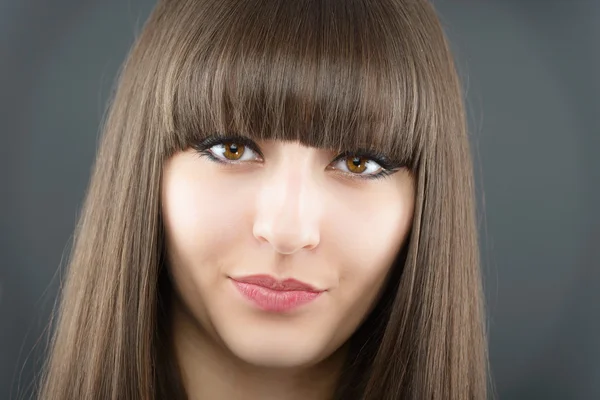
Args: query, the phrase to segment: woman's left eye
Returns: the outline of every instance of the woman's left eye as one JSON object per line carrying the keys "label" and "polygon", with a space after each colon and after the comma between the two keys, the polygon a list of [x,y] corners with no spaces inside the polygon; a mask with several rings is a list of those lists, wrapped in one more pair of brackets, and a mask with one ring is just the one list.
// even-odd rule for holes
{"label": "woman's left eye", "polygon": [[342,157],[336,160],[331,166],[335,169],[340,170],[348,174],[363,176],[375,176],[385,169],[382,166],[368,157],[354,156],[351,155]]}

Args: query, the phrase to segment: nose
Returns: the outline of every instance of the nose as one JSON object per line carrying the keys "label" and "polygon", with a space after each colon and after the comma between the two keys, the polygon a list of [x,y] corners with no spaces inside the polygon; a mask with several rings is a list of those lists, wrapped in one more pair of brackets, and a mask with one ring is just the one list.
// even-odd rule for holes
{"label": "nose", "polygon": [[302,249],[312,250],[320,243],[319,218],[322,210],[321,203],[318,198],[318,191],[309,171],[287,167],[282,167],[264,181],[258,193],[256,212],[253,228],[253,236],[261,242],[270,244],[276,252],[283,254],[293,254]]}

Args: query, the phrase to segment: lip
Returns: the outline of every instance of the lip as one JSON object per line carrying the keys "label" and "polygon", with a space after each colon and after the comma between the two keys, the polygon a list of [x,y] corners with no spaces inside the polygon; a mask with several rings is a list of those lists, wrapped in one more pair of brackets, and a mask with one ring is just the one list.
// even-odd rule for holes
{"label": "lip", "polygon": [[252,275],[242,277],[230,278],[235,286],[242,295],[253,303],[259,308],[265,311],[276,312],[288,312],[300,307],[317,299],[324,291],[316,288],[306,283],[293,279],[280,280],[268,275]]}

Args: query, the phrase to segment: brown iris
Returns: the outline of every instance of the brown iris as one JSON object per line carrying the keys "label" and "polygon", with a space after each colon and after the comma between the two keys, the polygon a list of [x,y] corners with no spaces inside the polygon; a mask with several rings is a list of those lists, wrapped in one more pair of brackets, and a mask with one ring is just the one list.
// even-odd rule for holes
{"label": "brown iris", "polygon": [[366,164],[369,159],[370,158],[358,157],[350,157],[346,158],[346,167],[347,165],[349,171],[353,173],[362,173],[366,168]]}
{"label": "brown iris", "polygon": [[223,154],[225,158],[229,159],[230,160],[238,160],[243,155],[245,147],[243,144],[232,142],[226,142],[228,143],[224,143],[225,150]]}
{"label": "brown iris", "polygon": [[[223,142],[224,149],[223,156],[227,159],[232,161],[239,160],[243,155],[245,150],[245,146],[243,144],[235,142]],[[370,159],[365,157],[351,156],[346,158],[346,165],[349,171],[352,173],[360,174],[366,170],[366,164]]]}

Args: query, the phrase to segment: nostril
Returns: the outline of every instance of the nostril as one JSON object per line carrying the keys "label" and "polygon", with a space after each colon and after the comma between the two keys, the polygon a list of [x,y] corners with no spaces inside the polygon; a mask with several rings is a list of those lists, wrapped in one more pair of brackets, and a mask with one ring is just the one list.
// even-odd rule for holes
{"label": "nostril", "polygon": [[265,226],[260,226],[259,224],[255,224],[253,228],[253,236],[261,243],[267,243],[270,241],[266,238],[269,236],[268,231]]}
{"label": "nostril", "polygon": [[268,243],[268,240],[264,237],[259,235],[255,237],[257,238],[257,240],[262,243]]}

